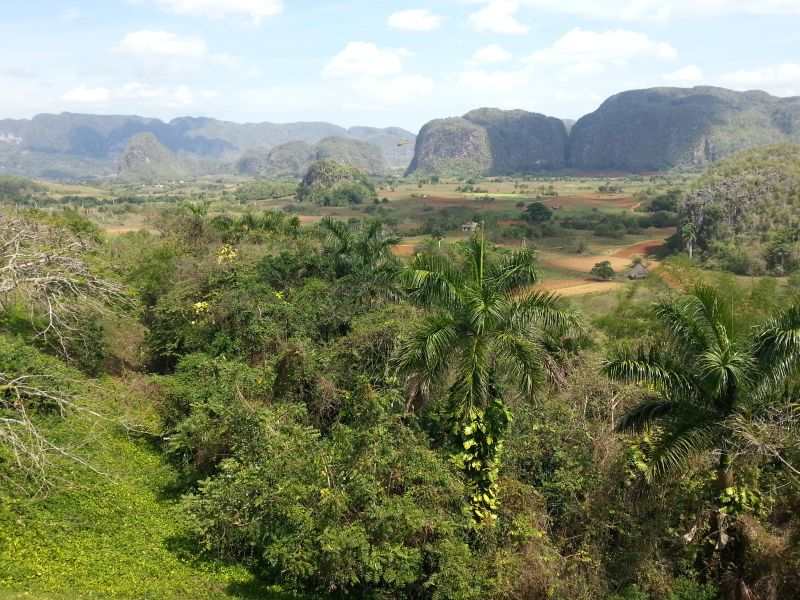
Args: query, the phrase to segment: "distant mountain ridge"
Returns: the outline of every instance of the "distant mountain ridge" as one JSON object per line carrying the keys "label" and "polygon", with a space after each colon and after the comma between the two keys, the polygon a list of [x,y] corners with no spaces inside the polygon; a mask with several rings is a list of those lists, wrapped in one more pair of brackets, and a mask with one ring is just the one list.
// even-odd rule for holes
{"label": "distant mountain ridge", "polygon": [[301,178],[305,176],[310,166],[317,161],[327,160],[354,167],[370,175],[379,176],[388,174],[389,166],[380,147],[375,144],[360,140],[335,136],[325,138],[315,145],[295,141],[282,144],[271,149],[255,149],[247,152],[237,163],[237,171],[241,174],[273,178]]}
{"label": "distant mountain ridge", "polygon": [[177,156],[203,162],[210,171],[232,171],[234,163],[248,151],[256,149],[269,150],[277,146],[291,142],[314,144],[331,137],[351,139],[371,144],[381,150],[390,168],[404,170],[411,161],[416,135],[399,128],[382,129],[363,127],[347,129],[325,122],[271,123],[236,123],[208,118],[182,117],[168,122],[137,116],[62,113],[37,115],[32,119],[0,120],[0,172],[42,177],[73,178],[114,176],[119,168],[119,161],[132,139],[139,134],[152,134],[159,144]]}
{"label": "distant mountain ridge", "polygon": [[760,91],[740,92],[708,86],[690,88],[656,88],[623,92],[608,99],[595,111],[574,123],[531,113],[493,109],[480,109],[461,117],[431,121],[421,129],[409,173],[497,175],[571,169],[584,172],[599,171],[641,172],[666,170],[678,167],[703,167],[742,150],[782,143],[800,143],[800,98],[779,98]]}
{"label": "distant mountain ridge", "polygon": [[779,98],[760,91],[738,92],[716,87],[701,86],[692,88],[656,88],[623,92],[608,99],[594,112],[581,118],[571,129],[568,157],[570,167],[582,170],[656,171],[685,166],[701,167],[746,149],[782,143],[800,143],[800,98]]}
{"label": "distant mountain ridge", "polygon": [[505,175],[534,170],[564,169],[568,135],[565,125],[561,120],[521,110],[506,111],[492,108],[482,108],[469,112],[462,117],[434,120],[425,125],[418,135],[414,158],[409,168],[409,173],[434,174],[460,174]]}
{"label": "distant mountain ridge", "polygon": [[[257,173],[261,175],[301,177],[310,162],[328,157],[379,175],[384,170],[413,174],[504,175],[569,169],[582,172],[641,172],[666,170],[678,167],[703,167],[742,150],[782,143],[800,143],[800,98],[779,98],[760,91],[738,92],[716,87],[703,86],[691,88],[655,88],[622,92],[609,98],[598,109],[575,122],[521,110],[477,109],[460,117],[432,120],[416,135],[400,128],[342,127],[325,122],[271,123],[237,123],[202,117],[180,117],[168,122],[137,116],[106,116],[68,113],[38,115],[30,120],[0,120],[0,173],[57,179],[76,179],[119,176],[125,170],[120,163],[133,139],[142,134],[151,134],[158,145],[149,140],[143,144],[151,153],[163,155],[159,146],[172,154],[170,161],[193,174]],[[317,146],[326,139],[327,149],[318,155]]]}

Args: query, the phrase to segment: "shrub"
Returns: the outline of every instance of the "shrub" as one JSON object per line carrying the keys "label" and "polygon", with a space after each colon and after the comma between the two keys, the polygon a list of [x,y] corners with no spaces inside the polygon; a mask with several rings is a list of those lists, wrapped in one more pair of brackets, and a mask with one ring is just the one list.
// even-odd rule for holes
{"label": "shrub", "polygon": [[463,537],[467,521],[459,508],[463,489],[444,459],[430,450],[421,436],[396,421],[384,418],[369,428],[357,429],[338,424],[326,439],[304,424],[302,416],[287,406],[262,412],[263,441],[253,458],[236,455],[222,463],[219,475],[202,483],[198,492],[185,500],[194,520],[194,529],[204,548],[215,555],[246,561],[265,576],[278,576],[292,590],[359,597],[484,598],[488,581],[480,575],[484,571]]}
{"label": "shrub", "polygon": [[608,281],[614,278],[615,272],[610,262],[611,261],[604,261],[599,263],[595,264],[591,271],[591,275],[596,278],[604,281]]}

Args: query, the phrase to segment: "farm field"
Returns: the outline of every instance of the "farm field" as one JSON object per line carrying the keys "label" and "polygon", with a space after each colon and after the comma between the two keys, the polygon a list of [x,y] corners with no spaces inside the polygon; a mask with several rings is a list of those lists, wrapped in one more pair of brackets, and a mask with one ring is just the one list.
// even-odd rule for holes
{"label": "farm field", "polygon": [[[648,228],[635,233],[601,236],[592,231],[561,228],[532,235],[524,218],[524,208],[535,201],[551,210],[554,222],[609,216],[641,215],[641,193],[649,189],[684,184],[683,178],[668,180],[662,177],[609,178],[603,177],[555,177],[551,178],[418,181],[389,179],[377,184],[378,201],[374,204],[331,207],[299,202],[291,195],[272,198],[255,193],[245,196],[239,191],[252,184],[235,178],[164,184],[46,184],[47,196],[53,207],[69,205],[90,218],[107,234],[115,236],[142,230],[154,231],[163,211],[183,203],[202,204],[210,216],[234,216],[273,210],[284,211],[297,216],[302,226],[313,227],[326,217],[343,220],[360,219],[381,219],[400,239],[393,252],[406,260],[435,237],[441,247],[469,238],[462,228],[462,224],[474,221],[483,224],[487,238],[500,246],[510,248],[526,245],[537,249],[543,288],[569,297],[608,293],[627,285],[624,275],[635,257],[645,258],[652,266],[658,265],[654,255],[674,232],[674,228]],[[598,281],[589,276],[593,266],[607,260],[617,274],[613,281]],[[288,182],[277,185],[292,189]]]}

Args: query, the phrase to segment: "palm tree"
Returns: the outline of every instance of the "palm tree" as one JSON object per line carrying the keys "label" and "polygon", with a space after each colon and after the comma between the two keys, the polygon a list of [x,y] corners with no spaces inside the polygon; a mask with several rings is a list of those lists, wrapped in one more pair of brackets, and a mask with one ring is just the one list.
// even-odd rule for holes
{"label": "palm tree", "polygon": [[727,515],[726,502],[736,492],[735,459],[743,441],[739,435],[741,423],[758,419],[784,395],[800,364],[800,306],[783,312],[756,328],[742,326],[737,322],[735,306],[710,286],[698,286],[692,293],[673,301],[657,305],[655,312],[665,331],[665,337],[649,347],[618,349],[604,362],[603,371],[612,380],[645,386],[649,393],[647,398],[624,415],[616,427],[622,432],[639,433],[657,426],[660,430],[650,463],[649,479],[684,470],[691,458],[713,456],[716,476],[716,505],[710,521],[710,535],[719,554],[719,575],[727,580],[731,598],[743,598],[742,561],[743,546],[734,521]]}
{"label": "palm tree", "polygon": [[324,236],[324,251],[331,259],[336,277],[347,288],[349,293],[363,302],[371,303],[378,297],[393,297],[397,295],[396,283],[399,264],[392,253],[392,248],[399,241],[396,237],[384,234],[384,227],[378,220],[353,227],[347,223],[329,218],[324,218],[320,224],[320,229]]}
{"label": "palm tree", "polygon": [[561,311],[556,296],[529,288],[537,279],[533,252],[525,249],[492,260],[487,254],[484,240],[476,237],[461,246],[461,261],[438,254],[418,254],[403,274],[403,281],[412,301],[430,311],[410,337],[401,343],[395,362],[398,371],[414,383],[414,398],[424,397],[439,385],[447,388],[447,410],[454,445],[458,450],[454,457],[463,469],[471,488],[471,502],[475,521],[494,520],[497,492],[496,480],[503,430],[511,417],[503,401],[502,388],[511,387],[529,396],[556,365],[548,352],[549,334],[574,328],[578,322],[572,314]]}
{"label": "palm tree", "polygon": [[688,255],[691,260],[693,257],[694,247],[697,240],[697,230],[696,225],[692,222],[688,222],[683,227],[681,231],[688,251]]}

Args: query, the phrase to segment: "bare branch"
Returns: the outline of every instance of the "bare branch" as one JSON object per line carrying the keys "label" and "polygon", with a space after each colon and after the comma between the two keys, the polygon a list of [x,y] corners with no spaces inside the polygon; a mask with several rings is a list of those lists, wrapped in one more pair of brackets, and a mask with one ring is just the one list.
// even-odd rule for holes
{"label": "bare branch", "polygon": [[89,243],[65,230],[45,225],[29,219],[0,215],[0,311],[16,300],[22,300],[30,309],[32,322],[39,326],[39,335],[54,340],[66,356],[69,339],[81,338],[83,318],[87,310],[102,312],[113,306],[126,305],[130,302],[122,286],[94,274],[84,259],[85,254],[92,249]]}

